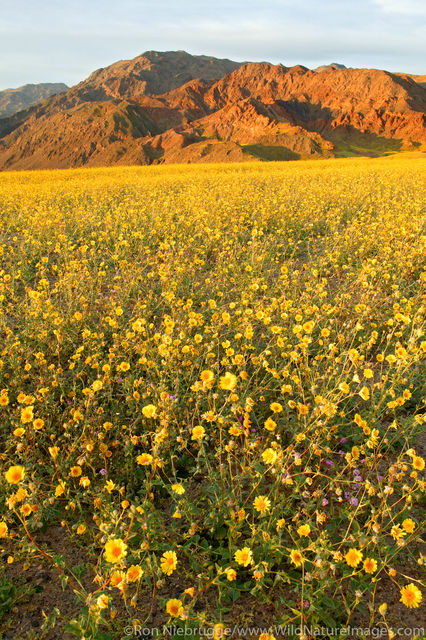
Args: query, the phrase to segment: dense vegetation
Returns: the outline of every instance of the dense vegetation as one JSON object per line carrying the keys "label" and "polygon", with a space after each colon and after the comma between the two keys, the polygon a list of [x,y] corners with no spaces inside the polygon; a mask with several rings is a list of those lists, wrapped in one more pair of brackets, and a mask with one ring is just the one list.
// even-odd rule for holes
{"label": "dense vegetation", "polygon": [[[207,628],[235,619],[234,603],[265,603],[265,623],[348,624],[361,610],[371,623],[392,623],[392,606],[375,595],[381,580],[397,583],[402,605],[415,609],[421,602],[421,586],[408,568],[423,561],[416,546],[422,522],[419,507],[424,461],[416,448],[425,420],[420,371],[425,350],[422,297],[424,237],[421,233],[424,169],[420,158],[285,163],[100,169],[4,174],[0,176],[0,327],[2,339],[0,369],[0,534],[11,563],[41,555],[77,595],[81,607],[66,629],[81,638],[118,638],[127,619]],[[79,545],[90,557],[91,589],[38,539],[40,532],[60,523],[65,546]]]}

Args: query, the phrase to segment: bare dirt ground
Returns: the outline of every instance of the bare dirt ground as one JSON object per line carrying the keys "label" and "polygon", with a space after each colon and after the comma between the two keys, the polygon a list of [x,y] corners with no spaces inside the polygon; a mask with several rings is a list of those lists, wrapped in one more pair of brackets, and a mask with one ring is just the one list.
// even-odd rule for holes
{"label": "bare dirt ground", "polygon": [[[35,553],[30,563],[18,559],[10,565],[5,560],[11,552],[11,541],[3,552],[4,574],[7,580],[15,585],[19,595],[14,604],[12,610],[5,613],[0,612],[0,640],[71,640],[77,636],[66,631],[66,623],[77,615],[82,606],[69,584],[63,590],[59,573],[41,554]],[[94,592],[98,587],[93,581],[95,574],[93,562],[85,549],[70,541],[66,541],[63,528],[52,527],[37,537],[37,542],[55,556],[62,556],[68,568],[79,574],[81,583],[87,592]],[[123,630],[136,619],[141,621],[142,628],[159,629],[158,637],[166,621],[166,614],[156,606],[152,607],[152,594],[147,592],[140,597],[138,607],[127,610],[121,599],[116,599],[114,605],[118,612],[111,629],[104,635],[99,635],[100,640],[130,637]],[[425,626],[424,607],[410,610],[399,602],[400,594],[397,584],[389,578],[384,578],[378,584],[375,601],[377,606],[383,602],[388,602],[388,622],[394,629],[403,628],[404,637],[416,637],[409,631]],[[267,628],[277,624],[277,610],[273,604],[263,604],[249,594],[240,598],[232,606],[228,616],[227,624],[241,628],[258,626]],[[206,592],[205,596],[197,602],[196,610],[210,612],[209,620],[217,620],[215,609],[217,593]],[[348,624],[353,628],[371,629],[374,625],[368,612],[355,611]],[[407,574],[418,579],[422,578],[422,568],[413,561],[407,561],[406,565],[394,566],[398,573]],[[168,578],[168,597],[174,597],[189,585],[183,585],[178,576]],[[45,622],[54,614],[55,607],[60,611],[54,627]],[[374,636],[370,630],[370,637],[390,638],[383,630],[380,635]],[[380,621],[380,615],[376,613],[374,620],[376,627]],[[250,640],[259,637],[247,633],[246,638]],[[289,592],[289,598],[294,599],[295,595]],[[280,594],[280,598],[285,597],[285,593]]]}

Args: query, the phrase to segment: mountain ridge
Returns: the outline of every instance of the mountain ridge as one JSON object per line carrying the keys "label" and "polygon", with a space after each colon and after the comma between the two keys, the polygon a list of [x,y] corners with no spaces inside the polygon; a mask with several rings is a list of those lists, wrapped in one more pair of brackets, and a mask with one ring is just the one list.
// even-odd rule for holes
{"label": "mountain ridge", "polygon": [[301,65],[290,67],[268,63],[242,63],[205,56],[193,56],[183,51],[163,52],[150,51],[131,60],[121,61],[95,71],[85,80],[65,91],[0,121],[0,169],[60,168],[86,166],[267,159],[290,159],[364,154],[375,155],[399,150],[422,149],[426,142],[425,125],[426,89],[408,74],[397,74],[375,69],[349,69],[335,63],[313,71]]}
{"label": "mountain ridge", "polygon": [[26,108],[35,104],[52,95],[66,91],[70,88],[65,83],[39,83],[37,84],[26,84],[17,88],[9,88],[0,91],[0,118],[9,116]]}

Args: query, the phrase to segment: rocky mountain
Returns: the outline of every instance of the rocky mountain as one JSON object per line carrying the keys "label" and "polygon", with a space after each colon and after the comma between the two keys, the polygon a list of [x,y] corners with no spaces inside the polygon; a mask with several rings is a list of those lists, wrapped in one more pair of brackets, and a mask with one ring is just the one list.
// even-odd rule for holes
{"label": "rocky mountain", "polygon": [[404,78],[410,78],[416,82],[416,83],[421,85],[424,88],[426,88],[426,75],[420,75],[408,74],[399,73],[395,74],[397,75]]}
{"label": "rocky mountain", "polygon": [[426,89],[411,77],[373,69],[347,69],[329,65],[323,70],[312,71],[302,66],[288,67],[266,63],[240,63],[203,56],[193,56],[183,52],[148,52],[130,61],[122,61],[95,72],[84,81],[61,94],[0,120],[0,169],[62,168],[66,167],[181,162],[234,161],[256,159],[272,160],[351,155],[373,155],[407,149],[421,149],[426,142],[425,125]]}
{"label": "rocky mountain", "polygon": [[60,83],[42,83],[38,84],[27,84],[21,87],[13,89],[7,89],[0,92],[0,118],[13,114],[37,103],[52,95],[66,91],[70,88],[66,84]]}
{"label": "rocky mountain", "polygon": [[319,72],[326,71],[331,69],[335,70],[344,69],[346,68],[345,65],[337,63],[331,63],[327,65],[322,65],[314,69],[314,71]]}

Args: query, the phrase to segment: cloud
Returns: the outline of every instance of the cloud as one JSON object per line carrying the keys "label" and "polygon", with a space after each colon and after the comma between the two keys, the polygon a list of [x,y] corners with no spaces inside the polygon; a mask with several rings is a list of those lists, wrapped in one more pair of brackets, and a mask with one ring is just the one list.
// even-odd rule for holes
{"label": "cloud", "polygon": [[385,13],[393,13],[416,17],[418,16],[422,16],[426,17],[426,3],[422,0],[373,0]]}
{"label": "cloud", "polygon": [[426,57],[421,0],[321,0],[302,0],[296,4],[293,0],[227,0],[183,0],[179,4],[174,0],[88,0],[44,0],[40,3],[29,0],[3,0],[0,34],[0,56],[3,62],[0,74],[0,89],[29,82],[58,81],[74,84],[86,77],[95,69],[106,66],[119,59],[130,59],[147,50],[170,50],[183,49],[195,54],[206,54],[238,60],[266,60],[290,65],[299,63],[311,67],[334,61],[353,67],[373,67],[424,74],[423,61]]}

